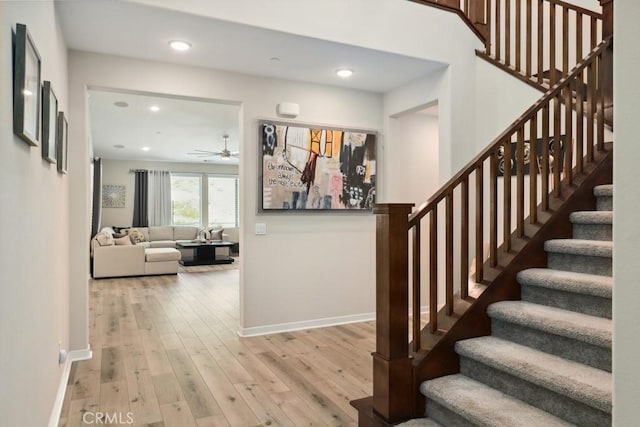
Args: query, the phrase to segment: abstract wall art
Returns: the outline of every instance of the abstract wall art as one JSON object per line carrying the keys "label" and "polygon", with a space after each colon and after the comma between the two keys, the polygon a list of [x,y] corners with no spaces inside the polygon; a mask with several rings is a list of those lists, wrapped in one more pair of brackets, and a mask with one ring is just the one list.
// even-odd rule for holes
{"label": "abstract wall art", "polygon": [[107,184],[102,186],[102,208],[125,208],[126,192],[126,187],[123,185],[115,185]]}
{"label": "abstract wall art", "polygon": [[261,211],[298,211],[302,210],[327,211],[357,211],[370,210],[375,202],[376,196],[376,134],[371,132],[309,125],[269,121],[260,121],[259,130],[261,153]]}
{"label": "abstract wall art", "polygon": [[41,58],[25,24],[16,24],[13,79],[14,83],[13,125],[14,133],[32,146],[38,146],[40,139],[40,113],[42,96],[41,87]]}

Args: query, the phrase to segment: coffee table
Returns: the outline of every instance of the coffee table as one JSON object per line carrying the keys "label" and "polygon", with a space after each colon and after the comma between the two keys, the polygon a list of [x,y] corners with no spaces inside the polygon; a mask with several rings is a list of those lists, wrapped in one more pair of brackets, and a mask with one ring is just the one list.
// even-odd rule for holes
{"label": "coffee table", "polygon": [[217,257],[215,252],[216,248],[223,247],[230,247],[234,245],[234,242],[216,241],[208,241],[204,242],[177,242],[176,247],[182,254],[180,264],[184,266],[204,265],[225,264],[229,264],[234,262],[233,258],[227,256]]}

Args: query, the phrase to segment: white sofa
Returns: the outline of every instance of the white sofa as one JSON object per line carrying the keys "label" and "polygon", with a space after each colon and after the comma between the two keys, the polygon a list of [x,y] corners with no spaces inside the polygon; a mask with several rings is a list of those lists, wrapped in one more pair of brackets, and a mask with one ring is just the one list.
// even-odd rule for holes
{"label": "white sofa", "polygon": [[140,245],[114,245],[110,246],[95,246],[93,253],[93,278],[117,277],[151,275],[177,274],[178,270],[178,264],[181,257],[180,252],[172,248],[146,248]]}
{"label": "white sofa", "polygon": [[[112,239],[115,234],[114,230],[108,227],[103,229],[91,240],[91,250],[93,266],[93,278],[170,274],[177,274],[179,261],[181,257],[180,253],[176,248],[176,243],[182,241],[190,242],[200,237],[201,228],[189,226],[162,226],[156,227],[137,227],[144,237],[144,241],[134,244],[120,245],[116,242],[101,244],[97,236],[107,233]],[[237,242],[237,229],[224,230],[223,240]],[[228,251],[228,248],[217,248],[217,250]]]}

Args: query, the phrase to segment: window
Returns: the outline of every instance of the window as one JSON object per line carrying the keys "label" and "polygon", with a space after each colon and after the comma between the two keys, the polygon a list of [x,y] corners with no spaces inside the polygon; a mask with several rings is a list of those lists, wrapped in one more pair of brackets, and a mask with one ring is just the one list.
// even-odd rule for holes
{"label": "window", "polygon": [[201,199],[201,175],[171,174],[171,203],[172,225],[201,225]]}
{"label": "window", "polygon": [[208,176],[208,226],[219,225],[224,228],[238,227],[239,220],[238,215],[238,178],[226,176]]}
{"label": "window", "polygon": [[238,176],[226,176],[197,173],[171,173],[171,212],[173,225],[210,226],[220,226],[224,228],[239,227],[239,195]]}

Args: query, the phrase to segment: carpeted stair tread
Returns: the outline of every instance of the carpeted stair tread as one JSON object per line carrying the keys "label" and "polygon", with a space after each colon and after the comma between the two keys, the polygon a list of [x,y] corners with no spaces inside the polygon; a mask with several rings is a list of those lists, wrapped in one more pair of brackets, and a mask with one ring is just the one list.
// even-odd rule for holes
{"label": "carpeted stair tread", "polygon": [[576,293],[606,298],[612,298],[613,280],[611,277],[558,270],[542,268],[532,268],[518,272],[517,279],[519,284],[526,286],[534,286],[554,289],[572,293]]}
{"label": "carpeted stair tread", "polygon": [[613,211],[579,211],[570,214],[570,222],[573,224],[596,224],[611,225],[613,222]]}
{"label": "carpeted stair tread", "polygon": [[613,187],[612,183],[607,185],[601,185],[594,187],[593,194],[597,197],[612,197],[613,195]]}
{"label": "carpeted stair tread", "polygon": [[605,412],[611,413],[611,406],[612,380],[611,373],[601,370],[495,337],[488,336],[456,342],[456,352],[461,355],[523,379],[527,381]]}
{"label": "carpeted stair tread", "polygon": [[612,257],[613,249],[613,243],[610,241],[584,240],[576,239],[553,239],[545,242],[544,247],[545,251],[548,252],[599,257]]}
{"label": "carpeted stair tread", "polygon": [[600,347],[611,348],[612,338],[612,320],[604,318],[597,317],[523,301],[503,301],[491,305],[486,309],[489,317],[556,335],[588,343]]}
{"label": "carpeted stair tread", "polygon": [[462,375],[456,374],[424,382],[420,388],[423,394],[428,398],[460,415],[474,425],[483,426],[497,426],[520,427],[543,426],[547,427],[572,425],[567,422],[485,385]]}
{"label": "carpeted stair tread", "polygon": [[413,419],[403,423],[396,425],[396,427],[442,427],[442,425],[428,418],[421,418],[417,419]]}

